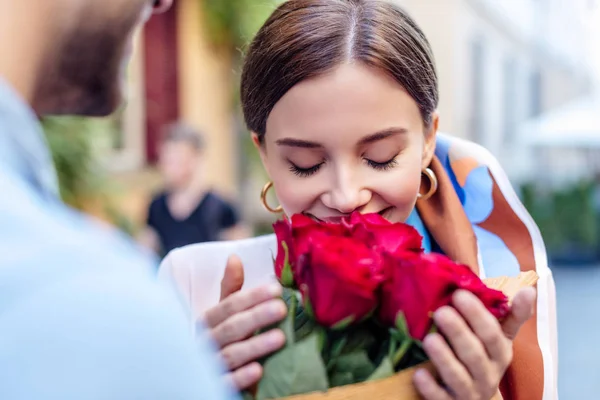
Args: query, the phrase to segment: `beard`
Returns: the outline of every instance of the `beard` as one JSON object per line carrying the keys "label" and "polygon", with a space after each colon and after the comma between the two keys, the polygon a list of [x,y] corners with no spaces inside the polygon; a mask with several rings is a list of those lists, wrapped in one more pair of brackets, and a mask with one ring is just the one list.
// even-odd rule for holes
{"label": "beard", "polygon": [[[64,35],[62,42],[52,50],[52,54],[46,57],[45,67],[40,71],[34,105],[36,112],[40,115],[61,115],[66,114],[88,116],[105,116],[114,112],[122,102],[125,73],[127,44],[139,18],[139,13],[133,13],[129,18],[124,18],[120,21],[108,21],[104,24],[87,24],[83,21],[69,33]],[[86,15],[94,16],[93,12]]]}

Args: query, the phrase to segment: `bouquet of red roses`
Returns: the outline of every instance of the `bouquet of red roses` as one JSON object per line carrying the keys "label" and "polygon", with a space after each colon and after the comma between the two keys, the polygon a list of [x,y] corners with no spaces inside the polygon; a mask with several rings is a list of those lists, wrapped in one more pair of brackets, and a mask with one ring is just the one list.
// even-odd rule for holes
{"label": "bouquet of red roses", "polygon": [[490,288],[468,267],[458,264],[439,254],[426,254],[422,249],[422,237],[409,225],[389,222],[377,214],[355,213],[338,224],[318,222],[304,215],[295,215],[289,220],[278,221],[274,226],[278,242],[278,252],[274,262],[276,274],[284,289],[284,299],[288,306],[288,316],[280,326],[286,334],[287,344],[282,350],[264,360],[264,376],[253,394],[245,393],[247,398],[262,399],[281,398],[299,394],[327,391],[335,387],[382,379],[427,360],[421,345],[423,338],[435,328],[431,315],[439,308],[450,304],[453,293],[459,289],[468,290],[477,296],[494,316],[502,320],[509,312],[508,297],[501,292]]}

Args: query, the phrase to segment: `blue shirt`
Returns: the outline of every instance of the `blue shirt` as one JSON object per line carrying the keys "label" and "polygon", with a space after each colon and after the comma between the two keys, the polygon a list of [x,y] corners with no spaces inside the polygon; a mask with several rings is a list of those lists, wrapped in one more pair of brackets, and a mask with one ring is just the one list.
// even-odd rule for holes
{"label": "blue shirt", "polygon": [[427,253],[432,252],[432,247],[431,238],[416,208],[415,208],[406,221],[406,223],[414,227],[419,233],[423,238],[422,244],[423,250]]}
{"label": "blue shirt", "polygon": [[57,197],[56,178],[40,125],[30,108],[0,78],[0,399],[123,400],[174,399],[234,399],[234,393],[221,385],[222,370],[211,343],[194,340],[185,312],[175,294],[155,279],[155,261],[144,255],[122,235],[64,206]]}

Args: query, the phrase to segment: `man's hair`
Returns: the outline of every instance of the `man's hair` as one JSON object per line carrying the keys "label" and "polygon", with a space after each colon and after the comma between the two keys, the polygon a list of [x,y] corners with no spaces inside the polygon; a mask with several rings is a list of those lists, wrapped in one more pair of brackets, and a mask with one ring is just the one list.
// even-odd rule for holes
{"label": "man's hair", "polygon": [[204,148],[205,144],[203,136],[201,132],[190,125],[182,121],[177,121],[166,125],[163,129],[163,143],[174,142],[182,142],[188,144],[198,151]]}

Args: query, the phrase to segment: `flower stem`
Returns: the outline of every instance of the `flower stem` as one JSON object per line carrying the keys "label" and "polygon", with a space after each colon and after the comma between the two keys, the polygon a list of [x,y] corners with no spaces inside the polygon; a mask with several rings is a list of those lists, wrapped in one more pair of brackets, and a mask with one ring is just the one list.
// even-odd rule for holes
{"label": "flower stem", "polygon": [[406,339],[402,344],[398,350],[394,355],[393,359],[393,363],[394,367],[397,367],[400,362],[401,362],[410,348],[414,342],[410,339]]}

